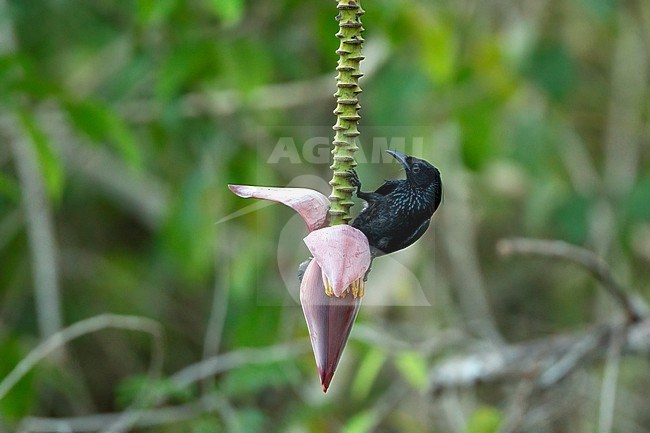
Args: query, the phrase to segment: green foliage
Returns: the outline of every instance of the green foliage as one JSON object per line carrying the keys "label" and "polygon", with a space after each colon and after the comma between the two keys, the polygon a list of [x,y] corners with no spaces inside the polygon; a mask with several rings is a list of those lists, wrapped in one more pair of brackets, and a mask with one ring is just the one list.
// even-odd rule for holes
{"label": "green foliage", "polygon": [[140,169],[143,165],[141,151],[133,132],[117,114],[116,112],[100,102],[87,100],[79,102],[67,102],[65,106],[75,126],[92,140],[98,142],[106,142],[114,148],[125,162],[131,167],[135,169]]}
{"label": "green foliage", "polygon": [[236,417],[232,431],[235,433],[244,433],[258,431],[264,431],[265,421],[263,414],[260,410],[253,408],[246,408],[237,412]]}
{"label": "green foliage", "polygon": [[608,20],[613,18],[617,10],[619,1],[617,0],[580,0],[579,2],[591,13],[595,16],[602,20]]}
{"label": "green foliage", "polygon": [[250,396],[269,388],[276,389],[280,389],[289,385],[300,383],[300,378],[294,365],[283,363],[275,363],[263,365],[253,365],[245,366],[227,375],[223,383],[223,392],[232,397]]}
{"label": "green foliage", "polygon": [[[10,392],[9,398],[0,400],[0,415],[5,419],[15,422],[28,415],[35,408],[38,397],[37,393],[33,386],[34,384],[34,373],[29,373],[18,382]],[[0,340],[0,347],[2,347],[2,356],[0,356],[0,377],[5,377],[14,367],[25,354],[25,352],[19,339],[15,337],[10,337]]]}
{"label": "green foliage", "polygon": [[496,433],[499,431],[499,427],[503,419],[503,414],[497,409],[490,407],[480,407],[471,416],[465,430],[466,433]]}
{"label": "green foliage", "polygon": [[154,380],[147,376],[134,376],[119,383],[116,389],[116,399],[117,405],[121,408],[126,408],[134,404],[140,405],[144,407],[153,405],[158,401],[187,402],[193,397],[193,393],[190,389],[180,387],[171,381],[165,378]]}
{"label": "green foliage", "polygon": [[201,418],[193,422],[193,426],[192,433],[219,433],[223,431],[220,427],[220,423],[218,417],[204,417],[206,418]]}
{"label": "green foliage", "polygon": [[459,115],[459,119],[463,134],[463,155],[465,164],[472,169],[479,169],[487,162],[488,158],[495,154],[494,132],[496,105],[488,100],[486,100],[463,108]]}
{"label": "green foliage", "polygon": [[369,393],[383,366],[386,360],[386,356],[380,349],[374,348],[370,348],[359,365],[356,376],[352,385],[351,396],[357,400],[362,400],[368,397]]}
{"label": "green foliage", "polygon": [[64,182],[64,175],[63,168],[59,159],[52,149],[52,145],[48,136],[40,130],[36,120],[29,113],[23,112],[19,115],[23,127],[32,142],[27,145],[33,145],[37,152],[42,176],[50,196],[56,200],[60,199],[63,192]]}
{"label": "green foliage", "polygon": [[633,189],[627,199],[626,207],[629,217],[634,220],[650,221],[650,176],[646,176],[638,182]]}
{"label": "green foliage", "polygon": [[136,12],[138,20],[141,24],[145,25],[160,24],[168,19],[177,5],[178,0],[136,0]]}
{"label": "green foliage", "polygon": [[172,204],[171,211],[162,233],[163,245],[175,263],[179,264],[178,268],[188,279],[201,278],[214,266],[210,259],[214,244],[214,234],[216,229],[213,216],[217,204],[212,200],[216,187],[214,183],[212,174],[208,172],[208,167],[204,166],[188,174],[188,178],[183,181],[175,196],[178,202]]}
{"label": "green foliage", "polygon": [[405,379],[416,389],[423,390],[427,384],[427,371],[428,369],[426,360],[421,353],[404,351],[404,352],[398,354],[395,361],[396,366]]}
{"label": "green foliage", "polygon": [[367,410],[354,415],[346,425],[342,431],[342,433],[366,433],[370,432],[375,424],[375,422],[377,415],[374,410]]}
{"label": "green foliage", "polygon": [[2,199],[0,202],[9,202],[15,204],[19,202],[21,193],[20,187],[15,179],[3,173],[0,173],[0,198]]}
{"label": "green foliage", "polygon": [[554,41],[542,41],[533,52],[526,73],[530,77],[531,81],[535,83],[548,93],[552,100],[559,102],[564,101],[575,86],[575,68],[574,63],[567,50],[561,43]]}
{"label": "green foliage", "polygon": [[[55,357],[37,366],[0,401],[0,431],[15,431],[26,416],[68,416],[123,410],[145,391],[145,405],[162,396],[170,406],[193,403],[204,390],[223,397],[224,406],[190,420],[140,430],[150,432],[276,431],[301,432],[344,431],[348,433],[402,431],[417,433],[449,431],[450,418],[471,433],[495,432],[508,421],[510,397],[502,387],[484,383],[479,390],[458,391],[458,407],[426,392],[429,370],[440,358],[457,354],[458,346],[431,349],[440,331],[465,334],[473,312],[466,310],[465,259],[475,269],[505,342],[510,343],[591,327],[618,314],[602,307],[597,285],[588,274],[571,266],[521,258],[499,260],[494,251],[495,241],[504,236],[557,238],[602,252],[623,284],[648,298],[650,275],[650,163],[646,75],[634,70],[646,85],[630,90],[613,62],[643,66],[650,3],[594,0],[517,4],[415,0],[378,0],[364,3],[365,49],[360,148],[369,159],[382,151],[375,139],[421,138],[421,152],[441,169],[446,188],[444,202],[426,237],[395,258],[414,275],[434,308],[364,304],[358,319],[369,330],[405,344],[397,349],[353,346],[345,352],[328,395],[318,390],[313,356],[304,354],[287,361],[236,365],[211,379],[212,386],[177,390],[167,377],[204,357],[206,329],[219,336],[219,353],[307,338],[294,270],[308,253],[298,234],[292,245],[277,245],[292,212],[276,204],[230,219],[225,217],[252,204],[229,193],[227,182],[284,186],[302,174],[330,179],[329,164],[268,164],[269,156],[281,138],[292,137],[301,156],[303,144],[317,130],[331,143],[338,42],[335,2],[215,0],[7,0],[0,5],[0,380],[39,342],[34,273],[24,180],[18,173],[9,141],[15,132],[37,151],[39,181],[48,199],[65,324],[108,311],[135,314],[158,320],[165,329],[164,374],[153,382],[142,375],[151,361],[151,340],[99,333],[75,342],[60,363]],[[616,406],[613,431],[649,430],[644,397],[649,384],[644,363],[622,361],[619,386],[626,408]],[[571,388],[573,405],[537,418],[549,419],[530,431],[587,433],[595,428],[596,402]],[[406,288],[399,275],[382,274],[391,258],[377,258],[371,277],[380,289],[366,288],[373,301]],[[394,164],[369,164],[358,168],[366,190],[400,174]],[[530,400],[531,412],[550,410],[546,400],[557,399],[553,389]],[[447,237],[454,229],[467,231],[475,245]],[[602,380],[600,369],[582,370],[590,386]],[[480,345],[473,334],[460,344],[462,350]],[[468,215],[460,229],[456,217],[463,205]],[[406,388],[409,395],[397,401],[392,391]],[[305,228],[295,217],[296,233]]]}
{"label": "green foliage", "polygon": [[225,24],[231,27],[241,21],[245,9],[244,6],[244,0],[205,0],[208,6],[211,7],[215,14],[222,19]]}
{"label": "green foliage", "polygon": [[575,195],[571,195],[561,202],[556,209],[554,217],[559,231],[563,239],[565,239],[569,242],[577,244],[581,244],[585,242],[588,228],[588,212],[590,208],[590,203],[587,198]]}

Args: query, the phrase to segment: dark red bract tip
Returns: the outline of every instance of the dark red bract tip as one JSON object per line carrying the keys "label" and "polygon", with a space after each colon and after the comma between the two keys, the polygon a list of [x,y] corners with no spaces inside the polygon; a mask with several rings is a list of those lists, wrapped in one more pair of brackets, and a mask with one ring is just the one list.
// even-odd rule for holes
{"label": "dark red bract tip", "polygon": [[335,364],[330,366],[325,370],[321,370],[319,367],[319,374],[321,381],[323,392],[326,393],[329,387],[335,371],[338,362],[338,358]]}
{"label": "dark red bract tip", "polygon": [[321,271],[316,261],[312,260],[304,273],[300,294],[302,307],[309,330],[310,338],[322,386],[323,392],[327,392],[350,333],[360,305],[360,299],[348,294],[345,298],[329,297],[325,293]]}

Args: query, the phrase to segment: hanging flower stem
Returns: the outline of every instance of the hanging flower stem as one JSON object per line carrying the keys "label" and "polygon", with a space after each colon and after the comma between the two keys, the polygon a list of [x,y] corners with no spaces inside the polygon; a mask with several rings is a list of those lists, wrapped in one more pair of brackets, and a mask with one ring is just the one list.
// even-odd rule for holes
{"label": "hanging flower stem", "polygon": [[337,121],[333,128],[335,132],[333,143],[333,162],[330,168],[334,171],[331,182],[332,191],[329,197],[331,204],[329,212],[330,225],[346,224],[351,220],[350,209],[353,204],[352,195],[355,188],[351,183],[349,170],[357,166],[353,155],[358,149],[355,141],[360,134],[358,128],[359,112],[358,94],[362,91],[358,84],[359,78],[363,75],[359,68],[360,61],[364,58],[361,54],[363,39],[362,34],[364,30],[360,18],[364,13],[359,0],[337,0],[339,13],[336,18],[339,23],[339,32],[335,35],[341,40],[339,48],[336,52],[339,56],[337,71],[337,92],[333,95],[337,97],[337,106],[333,113],[337,116]]}

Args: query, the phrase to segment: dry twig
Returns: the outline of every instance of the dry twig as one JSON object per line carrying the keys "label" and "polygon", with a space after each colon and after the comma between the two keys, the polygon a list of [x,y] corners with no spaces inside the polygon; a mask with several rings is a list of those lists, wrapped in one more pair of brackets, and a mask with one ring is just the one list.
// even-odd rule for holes
{"label": "dry twig", "polygon": [[[27,417],[20,424],[19,432],[44,432],[57,431],[82,432],[97,431],[101,429],[105,431],[124,431],[132,427],[146,427],[167,424],[191,419],[202,413],[211,412],[216,410],[220,412],[227,424],[236,423],[228,407],[228,403],[217,394],[209,393],[193,402],[184,405],[149,409],[135,407],[124,412],[108,414],[94,414],[77,417],[59,418]],[[258,348],[247,348],[212,357],[186,367],[170,377],[170,383],[179,388],[190,386],[207,377],[246,365],[263,364],[284,360],[309,351],[308,340]],[[94,319],[93,330],[101,329],[98,317]],[[155,406],[163,403],[164,396],[151,404]],[[84,326],[88,332],[92,332],[89,328],[91,323]],[[128,316],[110,316],[115,318]]]}
{"label": "dry twig", "polygon": [[615,324],[596,327],[588,331],[566,335],[550,337],[531,342],[459,356],[444,360],[432,369],[429,376],[429,391],[437,393],[450,389],[471,387],[477,384],[528,378],[535,380],[536,386],[547,388],[559,382],[578,368],[596,360],[602,360],[607,356],[612,339],[617,335],[622,335],[621,349],[623,353],[646,356],[650,353],[650,318],[631,324]]}
{"label": "dry twig", "polygon": [[39,164],[37,152],[33,143],[28,140],[19,131],[14,131],[8,138],[12,149],[21,187],[23,204],[32,261],[31,261],[34,284],[36,308],[40,333],[43,338],[50,337],[62,328],[61,299],[59,284],[58,251],[54,233],[54,223]]}
{"label": "dry twig", "polygon": [[628,319],[622,324],[601,325],[585,332],[545,338],[540,340],[480,352],[444,361],[433,368],[429,378],[430,391],[438,392],[451,388],[468,387],[480,383],[512,379],[519,380],[526,378],[533,380],[536,386],[546,388],[557,383],[581,366],[597,359],[610,358],[613,343],[623,352],[647,355],[650,351],[650,320],[643,313],[644,309],[634,303],[623,288],[613,277],[606,263],[590,251],[559,241],[550,241],[527,239],[509,239],[498,242],[497,249],[502,255],[523,254],[533,254],[571,261],[589,270],[624,310]]}
{"label": "dry twig", "polygon": [[590,272],[603,286],[608,293],[623,309],[629,323],[636,322],[644,317],[643,309],[636,305],[620,284],[614,278],[606,262],[589,250],[571,245],[565,242],[522,238],[500,240],[497,245],[497,251],[503,255],[519,254],[524,255],[539,255],[559,259],[563,259],[578,264]]}
{"label": "dry twig", "polygon": [[162,363],[162,346],[161,327],[159,323],[151,319],[137,316],[129,316],[109,314],[102,314],[78,322],[57,332],[42,342],[37,346],[15,366],[13,370],[0,382],[0,400],[2,400],[18,381],[22,378],[42,360],[55,351],[69,342],[87,334],[110,328],[144,332],[152,335],[154,342],[152,353],[151,371],[159,371]]}
{"label": "dry twig", "polygon": [[[18,433],[45,433],[58,431],[75,432],[87,432],[99,430],[118,421],[122,415],[121,413],[109,413],[107,414],[95,414],[84,416],[64,418],[36,417],[28,417],[23,419],[18,428]],[[201,414],[220,410],[223,400],[215,394],[202,396],[198,401],[181,405],[143,411],[141,412],[138,420],[134,423],[134,427],[152,427],[194,419]]]}

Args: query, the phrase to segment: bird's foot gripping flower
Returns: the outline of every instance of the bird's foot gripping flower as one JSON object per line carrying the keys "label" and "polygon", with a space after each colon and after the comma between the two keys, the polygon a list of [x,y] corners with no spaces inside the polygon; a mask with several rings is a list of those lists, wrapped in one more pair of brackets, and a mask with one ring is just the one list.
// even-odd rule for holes
{"label": "bird's foot gripping flower", "polygon": [[346,343],[360,305],[360,299],[364,293],[364,277],[370,265],[371,255],[368,240],[362,232],[350,226],[344,224],[327,227],[327,214],[329,207],[329,200],[322,194],[313,190],[301,188],[277,188],[235,185],[228,185],[232,192],[244,198],[250,197],[283,203],[298,212],[305,222],[310,232],[303,240],[314,257],[305,270],[300,286],[300,301],[310,334],[310,338],[324,392],[326,392]]}

